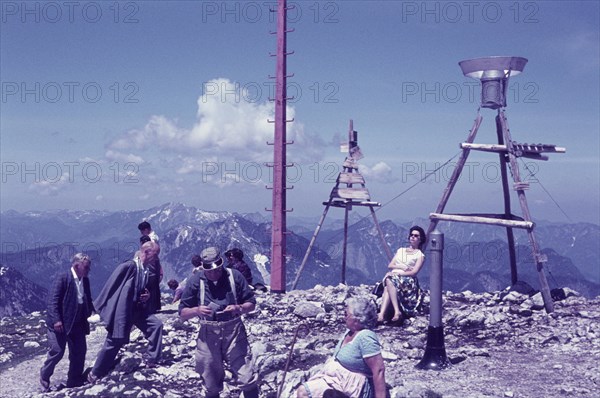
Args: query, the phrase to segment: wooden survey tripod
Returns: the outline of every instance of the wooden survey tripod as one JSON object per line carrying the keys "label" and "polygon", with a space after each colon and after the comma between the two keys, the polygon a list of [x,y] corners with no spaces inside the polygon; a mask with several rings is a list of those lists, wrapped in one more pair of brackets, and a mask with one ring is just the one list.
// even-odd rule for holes
{"label": "wooden survey tripod", "polygon": [[[513,228],[519,228],[526,229],[532,250],[533,258],[535,262],[546,312],[550,314],[554,310],[549,288],[543,269],[543,265],[547,260],[547,256],[541,254],[534,232],[535,225],[531,218],[525,194],[525,190],[529,188],[529,183],[521,181],[517,160],[518,156],[539,160],[548,160],[547,156],[541,154],[545,152],[564,153],[565,149],[554,145],[536,144],[522,144],[512,141],[505,113],[499,108],[496,118],[496,126],[498,141],[498,145],[477,144],[473,143],[482,120],[479,111],[466,141],[461,144],[462,152],[452,175],[439,203],[435,213],[430,213],[430,224],[427,232],[427,236],[436,228],[438,221],[450,221],[488,224],[506,227],[511,269],[511,281],[514,285],[518,280],[517,271],[515,245]],[[461,174],[470,150],[476,150],[499,153],[499,157],[504,199],[504,214],[442,214],[452,191]],[[523,217],[519,217],[512,214],[510,200],[507,166],[510,170],[514,183],[512,187],[517,193]]]}
{"label": "wooden survey tripod", "polygon": [[375,213],[374,207],[380,207],[381,203],[371,201],[369,192],[366,187],[364,177],[358,172],[358,162],[363,156],[357,142],[358,138],[358,134],[353,128],[353,121],[350,119],[348,137],[348,154],[343,163],[343,171],[339,173],[335,185],[330,194],[329,200],[323,203],[325,207],[308,247],[291,289],[295,289],[308,258],[330,207],[336,207],[343,208],[345,212],[344,221],[343,253],[342,264],[341,282],[345,284],[348,223],[348,216],[353,206],[365,206],[369,208],[382,243],[390,262],[392,258],[392,254],[390,249],[386,242]]}

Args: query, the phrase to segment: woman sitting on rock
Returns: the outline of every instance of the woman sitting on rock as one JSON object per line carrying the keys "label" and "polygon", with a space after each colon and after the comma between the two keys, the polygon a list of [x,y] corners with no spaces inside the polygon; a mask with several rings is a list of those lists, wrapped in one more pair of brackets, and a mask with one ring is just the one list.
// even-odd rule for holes
{"label": "woman sitting on rock", "polygon": [[355,297],[347,300],[345,321],[347,329],[337,344],[332,357],[319,372],[298,388],[297,393],[297,398],[321,398],[326,394],[331,394],[332,390],[354,398],[386,398],[386,389],[384,373],[384,363],[379,342],[376,333],[370,329],[376,326],[377,312],[375,303],[369,297]]}
{"label": "woman sitting on rock", "polygon": [[394,314],[391,320],[393,322],[398,322],[402,320],[404,316],[414,316],[422,301],[422,293],[416,276],[420,270],[424,262],[425,257],[421,249],[426,241],[425,231],[420,226],[412,226],[409,231],[409,247],[398,249],[394,257],[388,266],[389,271],[383,279],[384,289],[382,297],[382,303],[378,318],[378,322],[384,322],[386,312],[391,304],[394,310]]}

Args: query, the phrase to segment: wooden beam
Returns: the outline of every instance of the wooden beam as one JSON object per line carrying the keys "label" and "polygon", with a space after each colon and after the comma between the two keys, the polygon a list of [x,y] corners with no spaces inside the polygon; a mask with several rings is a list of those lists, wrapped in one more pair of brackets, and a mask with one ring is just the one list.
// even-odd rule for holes
{"label": "wooden beam", "polygon": [[[518,152],[523,152],[516,156],[531,156],[545,152],[564,153],[566,152],[566,148],[562,147],[558,147],[551,145],[518,144],[513,144],[513,149]],[[464,142],[459,145],[463,149],[467,149],[491,152],[508,152],[508,146],[501,144],[481,144]]]}
{"label": "wooden beam", "polygon": [[358,173],[345,173],[343,172],[339,174],[337,182],[339,183],[352,184],[363,184],[366,182],[365,181],[362,175]]}
{"label": "wooden beam", "polygon": [[[508,160],[505,153],[498,153],[499,158],[502,181],[504,205],[504,218],[509,219],[514,216],[511,209],[510,192],[508,177]],[[506,228],[511,274],[511,285],[515,285],[518,281],[517,259],[516,252],[516,248],[513,229],[509,227]],[[504,145],[504,135],[500,121],[496,117],[496,131],[499,145]]]}
{"label": "wooden beam", "polygon": [[326,207],[325,208],[315,230],[312,237],[304,257],[301,264],[299,268],[296,276],[292,284],[292,290],[296,289],[297,284],[299,280],[301,274],[305,266],[314,244],[319,233],[328,211],[330,206],[329,202],[325,202]]}
{"label": "wooden beam", "polygon": [[[549,287],[543,268],[543,262],[539,261],[541,252],[532,227],[527,232],[532,249],[533,258],[536,262],[536,267],[540,284],[540,291],[542,295],[545,307],[547,313],[551,313],[555,310]],[[510,132],[504,111],[498,110],[498,115],[496,116],[497,128],[501,129],[505,143],[513,142],[511,138]],[[514,183],[517,184],[521,183],[520,173],[517,161],[517,157],[514,152],[508,151],[508,159]],[[523,216],[524,219],[530,222],[532,220],[527,202],[525,193],[523,189],[517,189],[517,193]]]}
{"label": "wooden beam", "polygon": [[565,153],[567,148],[561,147],[557,147],[556,145],[548,144],[539,144],[519,143],[513,142],[513,148],[515,151],[519,151],[533,153],[551,152],[560,153]]}
{"label": "wooden beam", "polygon": [[479,144],[464,142],[460,144],[461,149],[466,149],[483,151],[490,152],[507,152],[508,150],[506,145],[492,144]]}
{"label": "wooden beam", "polygon": [[321,202],[325,205],[329,205],[334,207],[343,208],[347,206],[358,206],[377,207],[381,207],[381,203],[377,202],[369,201],[356,201],[345,199],[337,198],[333,198],[328,202]]}
{"label": "wooden beam", "polygon": [[333,198],[338,197],[343,199],[360,200],[366,200],[366,201],[370,200],[370,195],[368,189],[364,188],[334,188],[331,194]]}
{"label": "wooden beam", "polygon": [[526,182],[515,182],[513,185],[513,189],[516,191],[529,189],[530,184]]}
{"label": "wooden beam", "polygon": [[343,164],[344,169],[345,168],[358,170],[358,164],[355,162],[351,160],[346,159]]}
{"label": "wooden beam", "polygon": [[435,213],[430,213],[429,220],[448,221],[484,224],[516,228],[529,229],[533,228],[534,223],[530,221],[511,220],[489,217],[458,215]]}
{"label": "wooden beam", "polygon": [[[469,149],[463,149],[452,175],[443,193],[439,203],[436,209],[436,213],[442,213],[444,210],[448,200],[459,178],[470,151]],[[474,140],[483,119],[478,111],[477,116],[467,138],[467,143],[472,143]],[[430,224],[426,233],[428,235],[437,227],[437,220],[431,220]],[[424,249],[427,245],[427,241],[424,246]]]}

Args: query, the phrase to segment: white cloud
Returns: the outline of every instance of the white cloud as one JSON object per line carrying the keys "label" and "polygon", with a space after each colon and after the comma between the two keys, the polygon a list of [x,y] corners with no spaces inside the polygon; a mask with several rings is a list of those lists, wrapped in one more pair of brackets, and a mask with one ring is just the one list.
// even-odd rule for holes
{"label": "white cloud", "polygon": [[392,174],[392,169],[387,163],[383,162],[379,162],[371,167],[363,164],[359,165],[359,169],[360,173],[364,176],[367,183],[371,181],[383,183],[391,183],[397,180]]}
{"label": "white cloud", "polygon": [[144,159],[140,156],[136,155],[132,153],[126,153],[115,150],[109,149],[105,152],[105,156],[109,161],[113,161],[127,163],[134,163],[140,165],[144,163]]}
{"label": "white cloud", "polygon": [[203,173],[212,173],[216,170],[220,169],[221,165],[216,157],[204,158],[195,157],[189,156],[179,156],[179,165],[175,172],[178,174]]}
{"label": "white cloud", "polygon": [[[229,94],[240,89],[239,85],[224,78],[218,78],[204,84],[214,88],[197,99],[197,120],[191,128],[179,127],[176,122],[164,116],[152,116],[144,128],[131,130],[108,144],[107,157],[116,160],[141,161],[142,157],[129,152],[136,150],[141,151],[153,149],[181,154],[182,164],[176,169],[176,173],[188,173],[202,170],[200,165],[189,156],[192,152],[195,158],[227,158],[231,160],[264,162],[272,159],[273,147],[266,144],[273,141],[274,133],[274,125],[266,120],[274,120],[274,106],[272,102],[260,103],[250,101],[252,96]],[[305,132],[302,124],[297,122],[287,123],[287,140],[294,140],[297,145],[289,147],[290,152],[297,153],[299,158],[308,157],[313,161],[319,160],[324,146],[320,140]],[[286,110],[288,120],[295,117],[295,109],[289,106]]]}
{"label": "white cloud", "polygon": [[63,173],[60,177],[51,179],[42,179],[33,183],[29,185],[28,190],[33,193],[42,196],[57,196],[61,192],[65,190],[69,181],[69,173]]}

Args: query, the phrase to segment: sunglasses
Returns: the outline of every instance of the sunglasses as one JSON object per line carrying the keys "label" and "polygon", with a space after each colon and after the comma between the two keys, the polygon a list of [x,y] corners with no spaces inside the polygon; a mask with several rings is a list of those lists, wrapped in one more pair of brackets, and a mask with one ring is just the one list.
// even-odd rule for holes
{"label": "sunglasses", "polygon": [[420,238],[420,234],[410,234],[409,237],[413,237]]}

